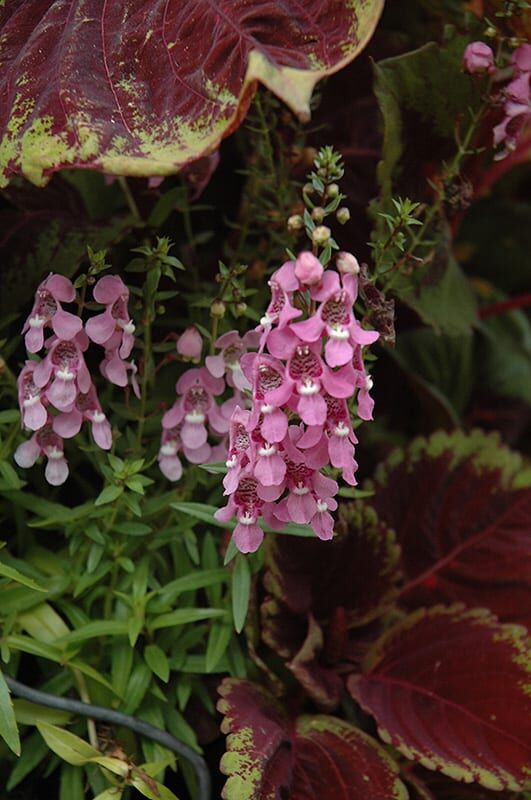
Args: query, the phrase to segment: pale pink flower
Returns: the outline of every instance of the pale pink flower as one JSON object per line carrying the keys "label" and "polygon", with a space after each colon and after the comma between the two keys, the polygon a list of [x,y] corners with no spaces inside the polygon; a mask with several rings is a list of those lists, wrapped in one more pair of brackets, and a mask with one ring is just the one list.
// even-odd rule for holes
{"label": "pale pink flower", "polygon": [[[128,312],[129,290],[120,277],[113,275],[107,275],[99,279],[94,287],[93,294],[95,301],[106,306],[104,312],[89,319],[85,326],[87,334],[91,340],[112,350],[117,350],[119,357],[125,360],[130,354],[134,345],[134,335],[135,327]],[[109,344],[112,337],[113,345]]]}
{"label": "pale pink flower", "polygon": [[206,369],[216,378],[220,378],[226,375],[228,385],[241,391],[250,390],[251,386],[248,380],[242,371],[241,360],[248,350],[258,347],[260,336],[254,331],[249,331],[242,338],[236,330],[224,334],[216,340],[215,347],[221,349],[220,354],[207,356],[205,360]]}
{"label": "pale pink flower", "polygon": [[79,317],[63,310],[61,305],[62,301],[68,303],[75,301],[75,290],[71,281],[64,276],[51,273],[39,286],[36,292],[33,307],[25,323],[22,331],[25,335],[26,350],[30,353],[37,353],[44,346],[44,328],[51,328],[57,337],[64,340],[71,340],[78,334],[82,327],[82,322]]}
{"label": "pale pink flower", "polygon": [[184,453],[188,459],[195,463],[204,463],[210,458],[210,447],[207,442],[208,436],[207,424],[214,434],[221,436],[227,433],[229,429],[229,421],[222,413],[214,398],[222,394],[225,388],[225,381],[221,378],[214,378],[205,367],[188,369],[176,383],[176,391],[179,397],[172,407],[165,414],[162,421],[163,428],[174,428],[181,425],[180,434]]}
{"label": "pale pink flower", "polygon": [[325,346],[325,360],[330,367],[338,367],[349,363],[353,360],[355,346],[371,344],[378,339],[378,332],[364,330],[354,316],[353,306],[357,296],[357,279],[351,274],[344,274],[341,283],[336,272],[327,272],[324,277],[322,284],[314,294],[316,299],[321,301],[318,312],[303,322],[293,323],[290,328],[301,339],[306,342],[317,342],[326,332],[327,340]]}
{"label": "pale pink flower", "polygon": [[247,429],[249,424],[250,412],[242,409],[239,406],[235,408],[229,423],[229,446],[226,463],[227,469],[227,473],[223,480],[223,485],[225,490],[224,495],[233,493],[236,490],[242,470],[249,464],[250,460],[251,437]]}
{"label": "pale pink flower", "polygon": [[293,293],[300,288],[299,281],[295,274],[295,262],[289,260],[273,273],[268,283],[271,290],[271,300],[259,325],[255,330],[261,334],[260,343],[260,349],[264,347],[268,334],[274,324],[282,328],[295,318],[301,315],[302,311],[292,305]]}
{"label": "pale pink flower", "polygon": [[48,417],[46,406],[47,401],[43,394],[43,389],[38,387],[34,381],[34,371],[38,362],[27,360],[17,380],[18,396],[18,400],[21,413],[23,426],[33,431],[40,429],[45,425]]}
{"label": "pale pink flower", "polygon": [[59,411],[67,411],[74,403],[79,392],[85,393],[89,391],[92,381],[85,362],[80,342],[83,342],[83,337],[66,341],[58,338],[53,341],[45,358],[35,366],[33,373],[33,379],[36,386],[42,390],[47,400]]}
{"label": "pale pink flower", "polygon": [[180,430],[179,426],[174,428],[163,428],[162,432],[161,443],[158,456],[158,462],[160,470],[168,480],[175,482],[179,480],[182,476],[183,469],[182,464],[178,456],[179,450],[181,449]]}
{"label": "pale pink flower", "polygon": [[32,467],[41,455],[48,459],[45,471],[45,478],[50,485],[57,486],[62,485],[67,479],[69,472],[68,465],[64,456],[62,438],[52,429],[52,419],[50,416],[44,427],[34,433],[31,439],[19,445],[14,455],[15,461],[19,467],[26,469]]}
{"label": "pale pink flower", "polygon": [[285,413],[279,408],[284,404],[291,394],[291,389],[280,397],[280,403],[272,401],[272,393],[277,390],[281,390],[285,383],[285,366],[281,361],[263,353],[257,354],[246,354],[241,361],[242,368],[252,388],[253,394],[253,403],[248,429],[253,430],[258,426],[261,434],[266,441],[275,443],[281,441],[285,438],[288,428],[288,419]]}
{"label": "pale pink flower", "polygon": [[177,353],[185,359],[197,363],[200,361],[202,351],[203,343],[201,335],[195,326],[191,326],[184,331],[178,338],[176,344]]}
{"label": "pale pink flower", "polygon": [[273,517],[271,505],[263,501],[257,494],[258,481],[247,470],[241,474],[237,487],[230,497],[226,506],[218,510],[215,514],[216,519],[223,522],[229,522],[235,515],[237,522],[233,535],[236,546],[243,553],[255,552],[260,546],[263,540],[264,532],[258,521],[261,515],[270,527],[274,526],[278,527],[278,523]]}
{"label": "pale pink flower", "polygon": [[53,418],[53,431],[64,439],[71,438],[78,434],[84,421],[90,422],[92,435],[95,442],[102,450],[109,450],[112,446],[112,432],[110,424],[103,411],[94,386],[92,382],[87,392],[78,394],[72,407]]}
{"label": "pale pink flower", "polygon": [[299,524],[309,524],[320,539],[332,539],[333,531],[333,519],[329,512],[337,509],[337,502],[334,497],[339,487],[335,481],[308,467],[303,463],[295,464],[289,461],[286,476],[286,484],[289,494],[275,507],[274,514],[278,520],[284,522],[295,522]]}
{"label": "pale pink flower", "polygon": [[360,272],[360,266],[358,261],[355,256],[348,252],[342,251],[337,254],[336,263],[337,268],[340,274],[347,274],[358,275]]}
{"label": "pale pink flower", "polygon": [[515,150],[524,130],[531,124],[531,44],[524,43],[515,50],[512,57],[513,79],[504,89],[505,99],[503,120],[495,127],[493,133],[495,146],[503,145],[501,151],[495,156],[496,160],[504,159],[510,151]]}
{"label": "pale pink flower", "polygon": [[304,251],[298,255],[295,263],[295,267],[294,271],[297,278],[303,286],[313,286],[319,284],[322,278],[324,271],[323,265],[315,255],[308,251]]}
{"label": "pale pink flower", "polygon": [[491,74],[495,72],[494,54],[492,50],[488,45],[481,41],[477,41],[469,44],[465,49],[463,57],[463,67],[465,71],[471,74],[482,74],[487,73]]}

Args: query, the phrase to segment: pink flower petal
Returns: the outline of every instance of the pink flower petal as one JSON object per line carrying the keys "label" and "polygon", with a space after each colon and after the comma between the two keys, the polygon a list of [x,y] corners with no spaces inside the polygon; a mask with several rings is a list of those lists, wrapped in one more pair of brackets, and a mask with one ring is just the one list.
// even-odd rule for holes
{"label": "pink flower petal", "polygon": [[37,353],[42,349],[44,342],[44,334],[43,327],[30,327],[25,335],[25,346],[28,353]]}
{"label": "pink flower petal", "polygon": [[85,329],[88,336],[93,342],[102,345],[107,342],[114,333],[116,328],[116,322],[112,315],[110,307],[104,313],[96,315],[88,320],[85,325]]}
{"label": "pink flower petal", "polygon": [[106,275],[99,279],[93,290],[93,296],[96,302],[103,304],[113,304],[120,296],[129,294],[129,291],[119,276],[111,275]]}
{"label": "pink flower petal", "polygon": [[340,367],[350,362],[353,357],[353,350],[352,346],[348,340],[341,340],[330,337],[325,346],[325,357],[327,364],[331,367]]}
{"label": "pink flower petal", "polygon": [[81,319],[77,316],[58,308],[51,321],[53,331],[60,339],[67,340],[73,339],[81,330],[83,325]]}
{"label": "pink flower petal", "polygon": [[39,430],[41,428],[46,424],[47,418],[47,412],[40,400],[30,405],[25,407],[23,414],[23,422],[25,427],[33,431]]}
{"label": "pink flower petal", "polygon": [[286,464],[280,455],[275,454],[268,456],[258,456],[254,469],[254,474],[258,481],[264,486],[277,486],[282,483],[286,474]]}
{"label": "pink flower petal", "polygon": [[170,457],[163,457],[159,459],[159,467],[164,476],[169,480],[174,482],[179,481],[182,476],[183,470],[181,462],[177,456]]}
{"label": "pink flower petal", "polygon": [[181,439],[184,446],[191,450],[196,450],[201,447],[206,443],[208,434],[205,425],[202,423],[192,423],[184,421],[181,431]]}
{"label": "pink flower petal", "polygon": [[58,410],[67,410],[75,401],[77,393],[77,389],[74,380],[66,381],[56,377],[49,388],[46,392],[46,396],[50,403]]}
{"label": "pink flower petal", "polygon": [[325,326],[318,314],[316,314],[304,321],[295,323],[292,324],[290,329],[304,342],[314,342],[319,339]]}
{"label": "pink flower petal", "polygon": [[73,409],[72,411],[60,414],[58,416],[54,417],[52,426],[55,433],[56,433],[62,438],[68,439],[73,437],[79,433],[83,419],[82,413],[77,409]]}
{"label": "pink flower petal", "polygon": [[263,421],[260,430],[261,434],[266,441],[272,443],[282,442],[287,433],[288,427],[288,420],[286,415],[278,409],[273,410],[275,411],[263,415]]}
{"label": "pink flower petal", "polygon": [[57,301],[62,302],[73,302],[75,298],[75,289],[71,281],[64,276],[57,274],[50,274],[48,278],[45,280],[43,288],[50,292]]}
{"label": "pink flower petal", "polygon": [[299,400],[297,406],[297,411],[301,419],[306,425],[313,426],[321,426],[325,423],[327,414],[327,408],[325,400],[321,395],[316,393],[312,395],[303,395],[299,396]]}
{"label": "pink flower petal", "polygon": [[32,438],[18,446],[14,454],[14,459],[17,465],[22,468],[30,468],[35,464],[41,453],[41,449],[34,435]]}
{"label": "pink flower petal", "polygon": [[68,465],[65,458],[58,458],[48,459],[45,470],[45,479],[50,485],[57,486],[62,485],[67,480],[69,473]]}
{"label": "pink flower petal", "polygon": [[92,435],[96,444],[103,450],[109,450],[112,446],[112,431],[110,423],[106,420],[99,422],[92,422]]}
{"label": "pink flower petal", "polygon": [[234,541],[239,551],[243,553],[248,553],[255,552],[260,546],[264,537],[264,533],[258,524],[246,525],[239,523],[235,527],[233,535]]}
{"label": "pink flower petal", "polygon": [[211,375],[217,378],[221,378],[225,373],[225,362],[222,354],[219,354],[215,356],[207,356],[205,360],[206,369],[207,368]]}

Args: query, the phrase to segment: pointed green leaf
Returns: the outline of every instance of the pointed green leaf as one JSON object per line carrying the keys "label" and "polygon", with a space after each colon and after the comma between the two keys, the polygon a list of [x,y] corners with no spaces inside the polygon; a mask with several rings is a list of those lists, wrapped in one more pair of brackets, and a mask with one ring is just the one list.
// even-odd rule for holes
{"label": "pointed green leaf", "polygon": [[10,693],[2,673],[0,671],[0,735],[9,747],[16,755],[20,755],[21,750],[20,741],[15,715]]}
{"label": "pointed green leaf", "polygon": [[232,609],[235,629],[239,634],[243,629],[247,614],[249,602],[251,581],[251,573],[249,563],[247,558],[241,554],[238,554],[232,575]]}

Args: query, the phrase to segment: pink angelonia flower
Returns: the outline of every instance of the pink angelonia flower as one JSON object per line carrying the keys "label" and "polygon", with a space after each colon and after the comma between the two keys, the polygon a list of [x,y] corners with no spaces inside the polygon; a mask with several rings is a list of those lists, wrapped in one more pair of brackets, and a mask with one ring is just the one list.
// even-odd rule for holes
{"label": "pink angelonia flower", "polygon": [[[273,443],[280,442],[285,438],[288,428],[288,419],[286,415],[280,408],[291,396],[291,388],[289,384],[285,393],[282,388],[286,385],[284,364],[280,360],[261,353],[259,354],[248,354],[241,359],[242,368],[249,382],[252,386],[253,396],[253,402],[251,414],[249,421],[249,430],[253,430],[258,426],[262,437],[267,441]],[[276,396],[276,402],[272,400],[273,392],[280,392]]]}
{"label": "pink angelonia flower", "polygon": [[239,406],[235,408],[230,421],[229,432],[229,446],[226,464],[228,470],[223,480],[224,492],[225,495],[230,495],[236,490],[242,470],[249,464],[250,460],[251,437],[248,431],[250,412],[242,409]]}
{"label": "pink angelonia flower", "polygon": [[45,405],[46,399],[43,395],[43,390],[34,383],[34,371],[38,362],[27,360],[17,380],[18,396],[19,407],[22,415],[22,422],[24,427],[30,430],[35,431],[43,427],[46,423],[48,415]]}
{"label": "pink angelonia flower", "polygon": [[524,43],[515,50],[512,57],[512,64],[514,72],[513,79],[505,88],[504,93],[506,98],[504,107],[505,117],[493,130],[494,142],[495,146],[503,144],[503,149],[495,156],[496,160],[504,159],[511,151],[516,149],[519,140],[524,130],[531,122],[531,44]]}
{"label": "pink angelonia flower", "polygon": [[494,55],[492,50],[488,45],[481,41],[477,41],[469,44],[465,49],[463,57],[463,67],[465,71],[471,74],[482,74],[487,73],[491,74],[495,72]]}
{"label": "pink angelonia flower", "polygon": [[71,340],[82,330],[82,322],[79,317],[63,310],[61,305],[62,301],[68,303],[75,301],[75,290],[71,281],[64,276],[51,273],[39,286],[36,292],[33,307],[25,323],[22,331],[25,335],[26,350],[30,353],[37,353],[44,346],[44,328],[51,328],[57,337],[64,340]]}
{"label": "pink angelonia flower", "polygon": [[90,422],[92,435],[95,442],[102,450],[109,450],[112,446],[112,431],[111,426],[102,409],[94,384],[91,384],[87,392],[78,394],[72,408],[53,418],[53,431],[64,439],[71,438],[78,434],[84,421]]}
{"label": "pink angelonia flower", "polygon": [[337,510],[337,502],[334,497],[339,487],[335,481],[322,475],[319,471],[311,469],[303,463],[296,464],[288,461],[288,468],[286,476],[286,484],[288,491],[288,496],[278,504],[274,511],[275,518],[284,523],[293,522],[300,524],[309,524],[320,539],[332,539],[334,521],[329,511]]}
{"label": "pink angelonia flower", "polygon": [[194,463],[204,463],[210,456],[210,447],[207,442],[208,434],[207,423],[215,434],[222,436],[229,431],[229,421],[222,413],[215,401],[214,397],[220,395],[224,391],[225,383],[222,378],[214,378],[205,367],[188,369],[176,383],[176,392],[180,396],[171,409],[166,412],[162,421],[163,428],[174,428],[182,424],[180,434],[184,452],[187,458]]}
{"label": "pink angelonia flower", "polygon": [[203,341],[201,335],[195,326],[191,326],[184,331],[178,338],[176,344],[177,353],[186,359],[196,363],[200,361],[203,345]]}
{"label": "pink angelonia flower", "polygon": [[337,254],[336,261],[336,265],[339,272],[341,275],[347,274],[358,275],[360,272],[360,266],[358,260],[349,252],[342,251]]}
{"label": "pink angelonia flower", "polygon": [[[130,318],[128,310],[129,290],[120,277],[113,275],[106,275],[99,280],[94,287],[93,294],[95,301],[106,306],[104,312],[89,319],[85,326],[87,334],[91,340],[100,345],[105,345],[108,349],[117,350],[120,358],[125,360],[130,354],[134,345],[134,336],[135,326]],[[108,343],[113,337],[113,345]]]}
{"label": "pink angelonia flower", "polygon": [[226,506],[218,510],[215,514],[216,519],[223,522],[229,522],[235,515],[237,522],[232,536],[239,551],[243,553],[255,552],[260,546],[263,540],[264,533],[258,522],[260,515],[267,514],[266,504],[257,494],[258,480],[245,470],[240,476],[237,487],[230,497]]}
{"label": "pink angelonia flower", "polygon": [[180,426],[173,428],[163,428],[162,432],[161,443],[158,456],[158,462],[160,470],[167,479],[174,482],[178,481],[182,476],[183,469],[182,464],[177,454],[181,448],[180,431]]}
{"label": "pink angelonia flower", "polygon": [[69,472],[68,465],[64,456],[62,438],[52,429],[52,418],[49,417],[47,423],[40,430],[36,431],[29,440],[19,445],[13,457],[18,466],[25,469],[33,466],[41,455],[48,459],[45,471],[45,478],[50,485],[57,486],[62,485],[67,479]]}
{"label": "pink angelonia flower", "polygon": [[271,290],[271,299],[264,316],[260,319],[260,324],[255,330],[261,334],[260,344],[262,350],[273,325],[275,325],[281,329],[303,313],[300,309],[295,308],[292,304],[293,293],[300,288],[299,281],[295,274],[295,262],[289,260],[273,273],[268,283]]}
{"label": "pink angelonia flower", "polygon": [[325,347],[325,360],[330,367],[341,367],[353,360],[355,345],[371,344],[378,339],[379,334],[375,331],[365,331],[354,317],[353,306],[357,296],[357,278],[352,274],[344,274],[341,285],[337,272],[326,272],[319,290],[313,292],[314,298],[322,302],[316,314],[304,321],[292,324],[290,329],[301,339],[306,342],[316,342],[326,333],[328,338]]}
{"label": "pink angelonia flower", "polygon": [[357,397],[358,409],[358,414],[361,419],[368,421],[373,419],[374,400],[371,397],[369,393],[373,386],[373,382],[372,378],[364,373],[358,372],[359,378],[358,382],[359,388]]}
{"label": "pink angelonia flower", "polygon": [[257,347],[259,343],[259,334],[255,331],[250,331],[241,338],[237,331],[231,331],[216,339],[215,347],[222,349],[220,354],[207,356],[205,360],[206,369],[216,378],[222,378],[226,373],[228,385],[241,391],[250,390],[251,386],[248,380],[242,371],[241,360],[248,350]]}
{"label": "pink angelonia flower", "polygon": [[281,486],[286,474],[286,464],[282,455],[283,449],[279,443],[271,443],[266,441],[256,430],[252,435],[252,440],[254,452],[253,465],[253,472],[254,476],[262,487],[277,487]]}
{"label": "pink angelonia flower", "polygon": [[324,270],[323,266],[317,257],[309,251],[304,251],[298,255],[295,264],[295,275],[303,286],[313,286],[319,284],[323,276]]}
{"label": "pink angelonia flower", "polygon": [[138,370],[133,360],[125,361],[120,354],[122,337],[122,333],[117,330],[105,344],[105,353],[104,358],[100,364],[100,371],[105,378],[115,385],[123,388],[127,386],[129,381],[128,373],[131,373],[131,384],[136,397],[140,398],[140,391],[136,377]]}
{"label": "pink angelonia flower", "polygon": [[297,447],[304,450],[306,462],[311,468],[320,469],[328,463],[334,467],[342,470],[343,479],[349,484],[353,486],[357,484],[355,476],[358,466],[354,456],[355,452],[354,446],[358,441],[352,427],[350,414],[346,400],[324,395],[327,407],[327,417],[325,426],[308,427],[297,442]]}
{"label": "pink angelonia flower", "polygon": [[37,364],[33,372],[33,379],[37,387],[44,390],[43,393],[47,400],[59,411],[68,411],[75,401],[78,393],[88,393],[92,382],[83,356],[82,347],[77,338],[67,341],[57,338],[52,344],[44,360]]}

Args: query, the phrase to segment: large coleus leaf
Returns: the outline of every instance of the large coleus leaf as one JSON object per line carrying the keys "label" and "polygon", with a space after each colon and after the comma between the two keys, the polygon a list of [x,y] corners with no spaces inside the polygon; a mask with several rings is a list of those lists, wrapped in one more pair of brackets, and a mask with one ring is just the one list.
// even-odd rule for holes
{"label": "large coleus leaf", "polygon": [[259,81],[268,87],[303,118],[308,117],[311,92],[316,82],[350,62],[371,37],[385,0],[265,0],[181,0],[171,3],[166,0],[9,0],[0,11],[0,131],[0,175],[4,184],[11,173],[21,171],[31,180],[42,185],[49,173],[66,166],[92,167],[119,175],[166,175],[217,147],[221,139],[239,124]]}
{"label": "large coleus leaf", "polygon": [[380,521],[371,507],[358,503],[341,507],[336,536],[332,542],[325,543],[315,539],[287,541],[288,537],[271,537],[266,550],[264,584],[270,595],[262,604],[262,635],[265,642],[287,661],[287,665],[314,701],[324,710],[333,710],[339,701],[343,683],[332,667],[346,659],[349,648],[349,631],[367,625],[379,617],[393,603],[399,574],[398,568],[399,552],[392,531]]}
{"label": "large coleus leaf", "polygon": [[509,789],[515,791],[531,786],[531,653],[524,629],[518,626],[502,625],[485,610],[437,606],[427,611],[423,609],[411,615],[383,635],[365,657],[362,674],[349,678],[349,690],[365,709],[376,718],[380,737],[393,745],[408,758],[416,760],[428,769],[437,770],[457,780],[478,783],[492,790]]}
{"label": "large coleus leaf", "polygon": [[407,800],[407,791],[398,777],[398,768],[388,754],[371,738],[346,722],[330,716],[303,716],[291,721],[274,698],[261,687],[244,680],[224,679],[219,690],[221,698],[217,708],[223,715],[222,731],[227,734],[227,751],[221,759],[221,770],[228,778],[222,793],[224,800],[280,800],[288,797],[292,800],[365,800]]}
{"label": "large coleus leaf", "polygon": [[410,608],[442,602],[461,601],[471,606],[487,606],[503,620],[528,624],[531,620],[531,475],[523,469],[521,458],[501,445],[497,437],[476,431],[469,434],[440,432],[427,439],[419,438],[406,450],[394,452],[375,472],[373,503],[381,519],[394,529],[402,551],[402,565],[405,581],[400,591],[400,602]]}

